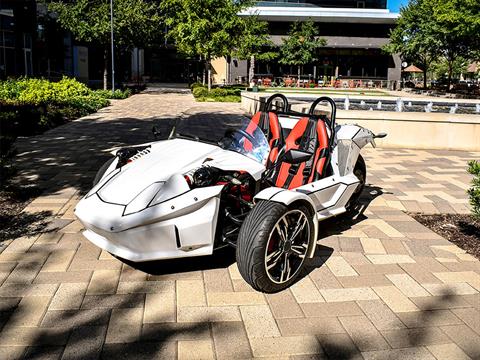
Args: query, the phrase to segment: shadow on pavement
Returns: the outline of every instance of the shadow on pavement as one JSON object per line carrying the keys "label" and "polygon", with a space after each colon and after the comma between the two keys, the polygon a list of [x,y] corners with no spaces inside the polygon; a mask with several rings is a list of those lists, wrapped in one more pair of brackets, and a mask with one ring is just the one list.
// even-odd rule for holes
{"label": "shadow on pavement", "polygon": [[319,239],[332,235],[338,235],[351,228],[356,224],[360,223],[368,217],[364,215],[364,213],[368,206],[374,199],[383,194],[388,194],[380,187],[366,184],[364,189],[360,198],[360,206],[353,212],[349,212],[329,218],[320,222],[319,231]]}
{"label": "shadow on pavement", "polygon": [[139,263],[135,263],[121,259],[121,261],[138,270],[153,275],[162,275],[212,269],[226,268],[235,263],[235,249],[230,247],[226,247],[214,251],[212,255],[207,256],[189,257],[176,259],[153,261]]}

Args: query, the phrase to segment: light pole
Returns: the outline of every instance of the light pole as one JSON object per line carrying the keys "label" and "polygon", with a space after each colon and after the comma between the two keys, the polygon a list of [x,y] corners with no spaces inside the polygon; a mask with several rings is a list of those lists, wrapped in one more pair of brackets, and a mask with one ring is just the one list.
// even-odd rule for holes
{"label": "light pole", "polygon": [[113,0],[110,0],[110,10],[111,40],[111,66],[112,86],[112,92],[116,91],[115,90],[115,76],[114,57],[114,39],[113,20]]}

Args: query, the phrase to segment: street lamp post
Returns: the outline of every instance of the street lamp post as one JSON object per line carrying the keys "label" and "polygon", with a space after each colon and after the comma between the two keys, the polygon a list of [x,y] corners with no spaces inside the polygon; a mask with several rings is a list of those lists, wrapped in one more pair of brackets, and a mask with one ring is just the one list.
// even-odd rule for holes
{"label": "street lamp post", "polygon": [[112,92],[116,91],[115,90],[115,75],[114,56],[114,40],[113,21],[113,0],[110,0],[110,10],[111,40],[111,67],[112,87]]}

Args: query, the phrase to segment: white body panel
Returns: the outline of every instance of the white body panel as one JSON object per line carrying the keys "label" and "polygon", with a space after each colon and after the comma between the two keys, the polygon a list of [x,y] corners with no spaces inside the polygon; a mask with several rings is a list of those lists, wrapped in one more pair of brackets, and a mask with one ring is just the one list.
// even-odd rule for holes
{"label": "white body panel", "polygon": [[[151,146],[148,151],[143,151],[132,162],[116,170],[117,160],[112,163],[101,180],[77,205],[75,213],[87,230],[83,234],[97,246],[120,257],[133,261],[143,261],[203,255],[209,255],[213,252],[222,185],[190,189],[183,175],[205,164],[227,171],[243,171],[249,173],[255,180],[259,180],[266,169],[263,165],[239,153],[222,149],[215,145],[183,139],[173,139],[146,144]],[[361,147],[374,140],[371,132],[355,125],[338,125],[331,161],[334,175],[292,190],[272,187],[259,192],[255,197],[255,201],[262,200],[275,201],[288,205],[300,200],[309,205],[315,215],[315,237],[318,229],[318,221],[343,212],[359,181],[352,172]],[[309,255],[313,256],[314,248]]]}

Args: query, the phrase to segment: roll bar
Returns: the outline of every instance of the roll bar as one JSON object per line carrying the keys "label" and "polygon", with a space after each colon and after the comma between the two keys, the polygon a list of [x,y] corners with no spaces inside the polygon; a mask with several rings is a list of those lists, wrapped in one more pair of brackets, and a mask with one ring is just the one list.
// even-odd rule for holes
{"label": "roll bar", "polygon": [[[274,99],[279,98],[282,100],[283,105],[280,110],[273,110],[278,114],[288,115],[293,116],[303,116],[308,115],[312,118],[320,119],[325,122],[330,129],[331,135],[330,137],[331,141],[331,145],[333,144],[334,134],[335,134],[336,116],[336,105],[335,101],[331,98],[326,96],[322,96],[316,99],[312,104],[309,110],[308,114],[303,113],[296,111],[290,110],[288,100],[284,95],[280,93],[276,93],[268,98],[265,104],[265,111],[274,111],[270,108],[272,104]],[[328,117],[315,115],[314,112],[318,104],[325,101],[329,103],[331,110],[331,115],[330,120]]]}
{"label": "roll bar", "polygon": [[309,115],[314,115],[315,108],[316,108],[318,104],[324,101],[328,102],[330,104],[331,110],[331,115],[330,124],[328,124],[330,127],[333,135],[333,133],[335,128],[336,116],[336,105],[335,101],[331,98],[329,97],[323,96],[318,98],[317,98],[312,104],[309,111]]}
{"label": "roll bar", "polygon": [[288,110],[289,107],[288,100],[284,95],[280,93],[275,93],[277,94],[274,94],[268,98],[265,104],[265,111],[269,111],[271,110],[270,108],[272,104],[274,99],[279,98],[281,99],[283,104],[282,109],[283,112],[289,111]]}

